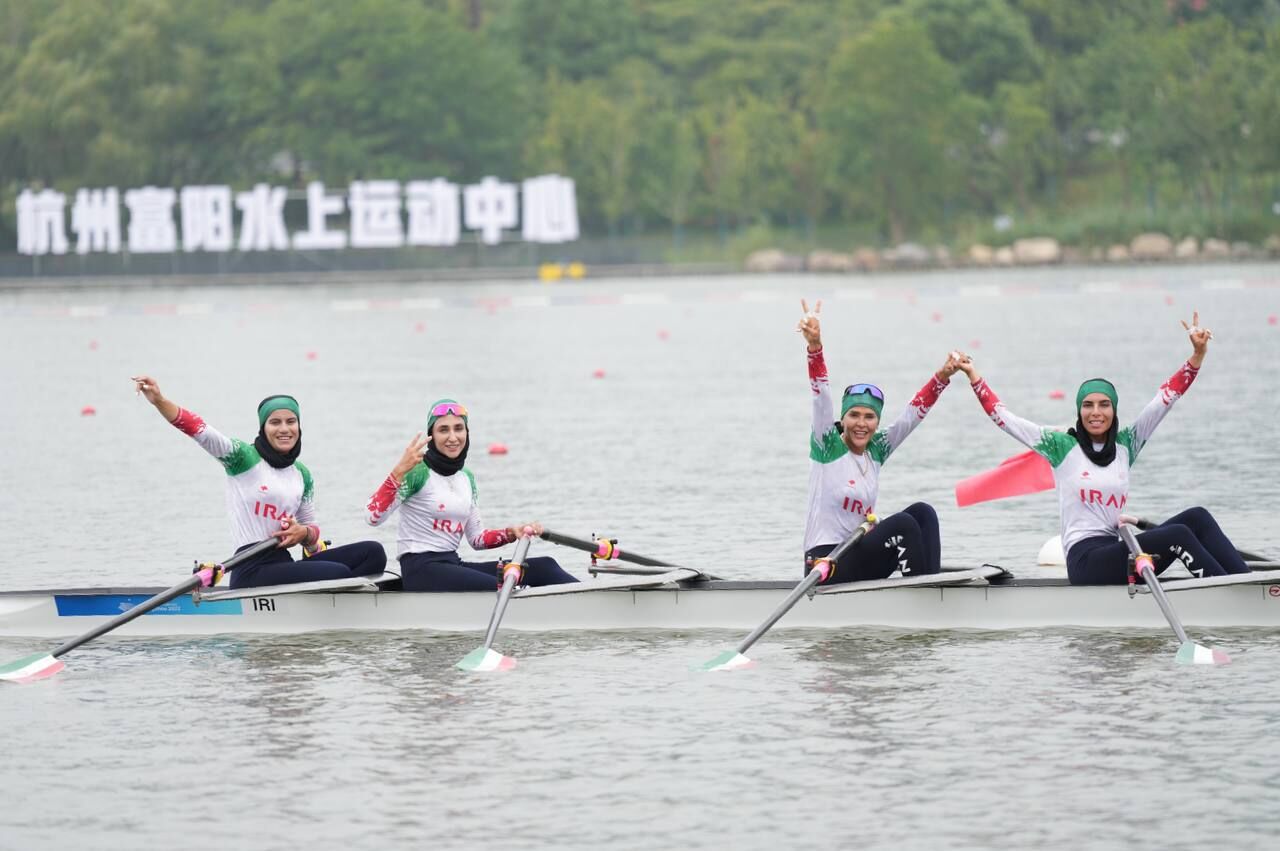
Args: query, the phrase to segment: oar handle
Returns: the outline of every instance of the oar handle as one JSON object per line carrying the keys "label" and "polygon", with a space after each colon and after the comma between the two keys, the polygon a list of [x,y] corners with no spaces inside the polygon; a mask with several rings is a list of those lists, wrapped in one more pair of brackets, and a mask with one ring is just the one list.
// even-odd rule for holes
{"label": "oar handle", "polygon": [[[1132,526],[1121,523],[1118,530],[1120,537],[1125,543],[1134,559],[1134,572],[1142,577],[1152,595],[1181,644],[1185,645],[1189,642],[1186,632],[1168,600],[1164,590],[1161,586],[1155,572],[1154,565],[1150,555],[1143,552]],[[1129,578],[1130,594],[1134,593],[1134,577],[1131,573]]]}
{"label": "oar handle", "polygon": [[[193,574],[187,579],[119,615],[107,622],[61,645],[50,654],[56,658],[139,617],[172,600],[203,586],[209,579],[207,570]],[[278,546],[279,541],[275,538],[269,538],[243,550],[227,559],[222,566],[224,570],[229,570],[260,554]]]}
{"label": "oar handle", "polygon": [[853,533],[828,554],[815,559],[813,570],[822,570],[823,574],[819,581],[826,581],[839,559],[861,540],[874,526],[878,519],[875,514],[868,514],[863,523],[858,526]]}
{"label": "oar handle", "polygon": [[524,536],[518,540],[512,559],[503,568],[498,596],[487,630],[483,646],[485,650],[490,649],[494,641],[506,607],[515,586],[523,574],[523,569],[532,538]]}
{"label": "oar handle", "polygon": [[594,557],[606,560],[615,559],[647,566],[662,567],[674,567],[674,564],[645,556],[623,551],[612,541],[607,539],[587,540],[543,529],[540,537],[552,543],[591,553]]}

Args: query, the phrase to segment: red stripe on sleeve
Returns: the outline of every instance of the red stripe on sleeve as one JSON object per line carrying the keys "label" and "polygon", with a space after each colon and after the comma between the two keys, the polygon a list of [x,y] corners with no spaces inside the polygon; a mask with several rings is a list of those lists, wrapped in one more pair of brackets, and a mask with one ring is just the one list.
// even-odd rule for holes
{"label": "red stripe on sleeve", "polygon": [[1187,361],[1161,386],[1162,396],[1166,405],[1186,393],[1198,374],[1199,370]]}
{"label": "red stripe on sleeve", "polygon": [[820,350],[807,352],[808,372],[811,381],[827,381],[828,375],[822,348],[818,349]]}
{"label": "red stripe on sleeve", "polygon": [[480,537],[483,549],[489,549],[499,547],[509,543],[512,539],[505,529],[483,530]]}
{"label": "red stripe on sleeve", "polygon": [[398,489],[398,484],[394,478],[389,475],[379,488],[372,496],[367,506],[370,518],[375,524],[380,521],[385,512],[393,505]]}
{"label": "red stripe on sleeve", "polygon": [[971,385],[974,392],[985,412],[990,416],[995,417],[995,408],[1000,402],[998,397],[987,384],[984,378]]}
{"label": "red stripe on sleeve", "polygon": [[205,423],[200,416],[186,409],[180,408],[177,417],[172,421],[172,425],[177,428],[185,434],[193,437],[202,432],[205,428]]}

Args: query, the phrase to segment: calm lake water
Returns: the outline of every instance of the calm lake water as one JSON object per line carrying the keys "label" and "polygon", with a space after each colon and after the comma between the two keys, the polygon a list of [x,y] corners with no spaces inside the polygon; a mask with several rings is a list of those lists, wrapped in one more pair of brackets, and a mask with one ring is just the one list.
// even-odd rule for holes
{"label": "calm lake water", "polygon": [[[1,689],[0,848],[793,848],[1258,848],[1280,836],[1280,633],[1226,632],[1208,637],[1237,660],[1225,669],[1178,669],[1166,634],[1048,631],[998,633],[777,630],[758,644],[759,668],[715,677],[688,670],[740,637],[719,632],[503,635],[521,667],[506,675],[467,675],[450,667],[479,641],[476,635],[368,633],[178,641],[98,640],[68,657],[68,669],[46,683]],[[1069,423],[1075,386],[1096,374],[1116,381],[1122,421],[1136,414],[1191,350],[1179,323],[1196,308],[1216,336],[1199,379],[1147,446],[1135,470],[1130,506],[1154,519],[1203,503],[1242,547],[1275,554],[1280,461],[1273,371],[1280,348],[1280,265],[932,273],[917,276],[672,279],[561,283],[0,292],[0,477],[0,589],[174,583],[195,559],[228,554],[220,468],[132,393],[129,375],[150,372],[168,396],[230,435],[252,438],[255,402],[276,391],[298,396],[322,526],[336,543],[375,537],[394,551],[395,527],[367,528],[361,509],[441,395],[458,397],[472,410],[472,459],[489,526],[533,518],[568,534],[611,533],[633,550],[678,562],[710,557],[726,578],[798,578],[805,505],[809,404],[798,299],[820,299],[832,383],[878,382],[894,415],[954,347],[968,350],[1010,409],[1042,423]],[[961,376],[884,470],[880,514],[923,499],[939,509],[946,564],[1000,563],[1020,575],[1063,575],[1033,561],[1058,524],[1053,494],[956,509],[954,483],[1023,449],[988,423]],[[44,642],[1,639],[0,662],[44,648]],[[581,576],[585,558],[538,543]],[[499,440],[510,454],[491,457],[483,449]]]}

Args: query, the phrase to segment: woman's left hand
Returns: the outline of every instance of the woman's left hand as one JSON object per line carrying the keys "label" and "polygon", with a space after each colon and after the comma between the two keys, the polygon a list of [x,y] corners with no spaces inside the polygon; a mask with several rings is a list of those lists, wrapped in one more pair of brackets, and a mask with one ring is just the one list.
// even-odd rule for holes
{"label": "woman's left hand", "polygon": [[942,367],[938,370],[936,374],[939,380],[946,384],[950,379],[961,367],[962,357],[958,351],[953,351],[948,354],[947,358]]}
{"label": "woman's left hand", "polygon": [[312,533],[309,526],[297,523],[293,517],[286,517],[281,523],[281,529],[272,533],[272,537],[280,538],[279,548],[287,549],[306,542]]}
{"label": "woman's left hand", "polygon": [[1192,365],[1198,369],[1207,351],[1208,341],[1212,339],[1212,332],[1208,329],[1199,327],[1198,311],[1194,311],[1190,326],[1185,320],[1181,321],[1183,328],[1188,331],[1191,342],[1193,346]]}
{"label": "woman's left hand", "polygon": [[507,532],[512,541],[518,540],[521,537],[526,536],[526,530],[530,536],[535,537],[540,536],[543,532],[543,526],[537,522],[528,522],[507,528]]}

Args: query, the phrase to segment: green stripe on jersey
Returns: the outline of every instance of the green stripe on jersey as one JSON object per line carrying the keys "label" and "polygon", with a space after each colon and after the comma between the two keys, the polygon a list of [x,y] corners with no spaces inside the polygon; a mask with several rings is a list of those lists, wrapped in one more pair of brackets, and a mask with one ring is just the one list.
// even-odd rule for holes
{"label": "green stripe on jersey", "polygon": [[431,472],[424,462],[420,462],[407,473],[397,489],[398,495],[402,502],[422,489]]}
{"label": "green stripe on jersey", "polygon": [[228,475],[233,476],[239,475],[249,470],[262,460],[254,445],[235,438],[231,440],[233,446],[232,451],[218,459],[223,466]]}
{"label": "green stripe on jersey", "polygon": [[1049,461],[1052,467],[1058,467],[1074,447],[1078,445],[1075,438],[1064,432],[1051,429],[1042,429],[1040,441],[1033,447],[1034,451]]}
{"label": "green stripe on jersey", "polygon": [[893,450],[889,442],[887,431],[882,430],[875,433],[868,445],[867,450],[873,460],[877,463],[883,465]]}
{"label": "green stripe on jersey", "polygon": [[1140,450],[1144,444],[1140,443],[1134,427],[1128,426],[1118,431],[1117,438],[1117,444],[1125,446],[1128,451],[1130,465],[1132,465],[1136,460]]}
{"label": "green stripe on jersey", "polygon": [[821,442],[810,434],[810,458],[819,463],[826,464],[837,460],[849,451],[840,434],[833,425],[822,437]]}
{"label": "green stripe on jersey", "polygon": [[313,478],[308,468],[301,461],[295,461],[294,465],[300,473],[303,481],[303,489],[302,500],[305,501],[312,498],[314,490],[314,483]]}

